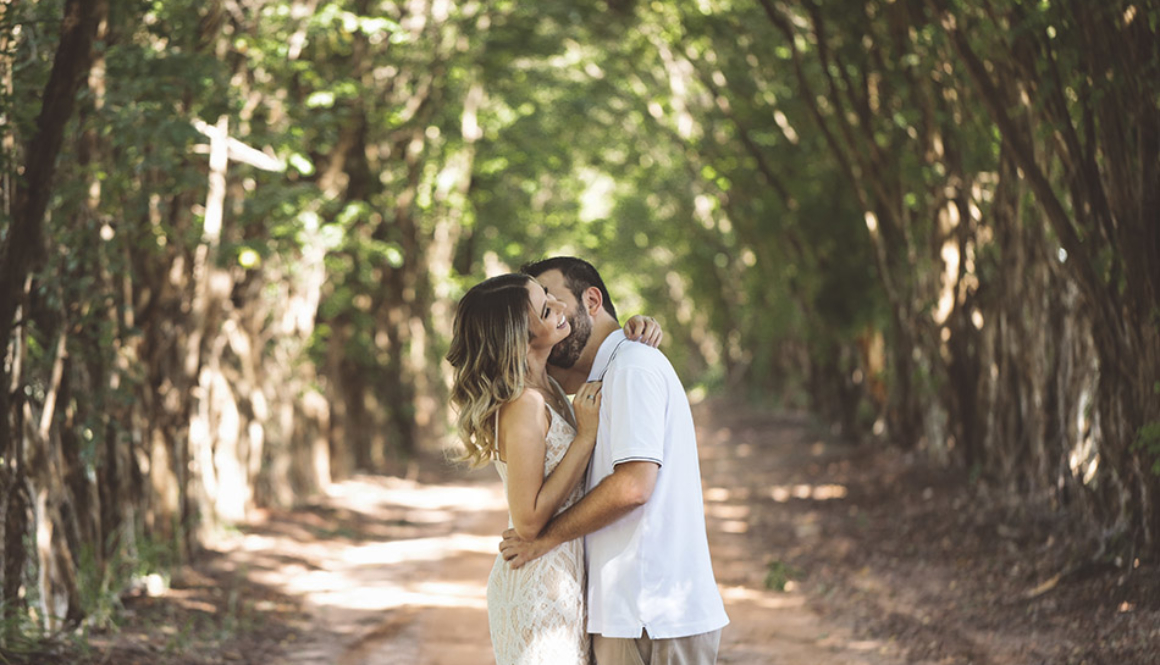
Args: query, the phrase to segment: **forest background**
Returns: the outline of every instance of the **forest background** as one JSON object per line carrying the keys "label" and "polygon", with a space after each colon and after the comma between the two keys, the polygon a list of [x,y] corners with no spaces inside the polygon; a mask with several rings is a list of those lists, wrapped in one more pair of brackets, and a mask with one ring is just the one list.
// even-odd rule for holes
{"label": "forest background", "polygon": [[454,303],[471,283],[547,254],[577,253],[599,264],[622,313],[649,312],[666,327],[666,350],[696,398],[719,392],[812,411],[842,437],[930,457],[982,487],[1067,516],[1076,526],[1075,557],[1125,566],[1160,549],[1160,6],[1151,1],[1023,0],[776,0],[457,2],[446,0],[12,0],[0,6],[0,456],[0,648],[43,630],[110,620],[108,598],[142,575],[189,560],[217,533],[261,506],[288,506],[355,472],[405,473],[416,453],[448,438],[446,349]]}

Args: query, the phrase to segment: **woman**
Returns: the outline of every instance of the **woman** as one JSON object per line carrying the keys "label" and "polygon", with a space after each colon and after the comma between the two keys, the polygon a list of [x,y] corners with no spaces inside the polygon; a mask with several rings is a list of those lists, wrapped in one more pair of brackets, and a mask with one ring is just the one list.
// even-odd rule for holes
{"label": "woman", "polygon": [[[600,403],[600,384],[588,383],[578,391],[571,406],[560,386],[548,376],[547,360],[553,346],[568,337],[571,330],[562,302],[547,293],[545,288],[527,275],[508,274],[488,279],[469,290],[458,305],[448,359],[455,371],[451,398],[458,410],[458,429],[465,448],[464,460],[476,467],[493,461],[503,481],[508,501],[511,526],[523,537],[535,537],[554,515],[579,499],[583,493],[583,478],[595,443]],[[498,665],[587,665],[590,661],[590,640],[586,631],[583,541],[578,538],[518,570],[511,570],[498,555],[488,582],[488,610],[491,635]],[[627,336],[654,340],[659,329],[653,320],[634,316],[625,327]]]}

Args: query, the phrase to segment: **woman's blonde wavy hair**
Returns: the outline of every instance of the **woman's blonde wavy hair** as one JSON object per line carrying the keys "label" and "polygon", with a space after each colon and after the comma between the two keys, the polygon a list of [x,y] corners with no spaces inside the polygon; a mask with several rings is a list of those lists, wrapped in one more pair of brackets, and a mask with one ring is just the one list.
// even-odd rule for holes
{"label": "woman's blonde wavy hair", "polygon": [[457,427],[464,449],[455,459],[477,468],[487,463],[497,451],[495,426],[496,414],[501,406],[519,396],[525,388],[529,334],[528,318],[529,300],[527,285],[531,278],[521,274],[506,274],[487,279],[471,288],[458,303],[450,348],[446,357],[454,369],[451,400],[457,411]]}

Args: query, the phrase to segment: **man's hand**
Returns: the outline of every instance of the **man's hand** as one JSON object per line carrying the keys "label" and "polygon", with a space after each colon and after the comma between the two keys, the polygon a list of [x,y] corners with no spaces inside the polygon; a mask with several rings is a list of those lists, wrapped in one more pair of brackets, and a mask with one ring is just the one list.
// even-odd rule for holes
{"label": "man's hand", "polygon": [[514,529],[508,529],[503,534],[503,539],[499,546],[501,554],[512,569],[517,569],[530,562],[542,556],[551,549],[540,540],[526,541],[520,538]]}

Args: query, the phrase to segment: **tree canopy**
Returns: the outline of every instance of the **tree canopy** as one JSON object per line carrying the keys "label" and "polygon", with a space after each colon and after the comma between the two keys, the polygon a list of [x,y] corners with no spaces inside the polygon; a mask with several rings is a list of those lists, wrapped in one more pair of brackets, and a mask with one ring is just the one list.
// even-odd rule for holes
{"label": "tree canopy", "polygon": [[845,437],[915,450],[1011,495],[1066,511],[1090,534],[1089,551],[1157,551],[1160,534],[1160,89],[1160,9],[1154,2],[1062,0],[904,0],[731,2],[356,0],[19,0],[0,6],[0,178],[0,320],[6,345],[0,383],[0,531],[4,617],[31,617],[43,627],[109,619],[93,599],[139,572],[147,551],[187,558],[215,531],[261,505],[288,504],[354,471],[400,472],[419,450],[447,437],[445,353],[455,301],[471,283],[549,254],[583,255],[601,268],[622,313],[652,313],[667,329],[666,351],[693,392],[722,391],[814,411]]}

